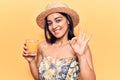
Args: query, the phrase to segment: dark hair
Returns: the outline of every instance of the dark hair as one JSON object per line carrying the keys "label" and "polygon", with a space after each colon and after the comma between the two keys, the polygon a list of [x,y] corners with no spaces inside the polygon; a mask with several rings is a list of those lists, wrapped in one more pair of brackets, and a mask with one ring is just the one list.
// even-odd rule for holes
{"label": "dark hair", "polygon": [[[50,32],[48,28],[47,17],[45,19],[44,30],[45,38],[48,43],[52,43],[51,44],[56,42],[57,38]],[[70,40],[75,36],[73,32],[74,32],[74,31],[73,27],[74,29],[73,24],[72,18],[67,14],[62,12],[58,12],[62,15],[65,16],[68,21],[69,21],[68,28],[68,40]]]}

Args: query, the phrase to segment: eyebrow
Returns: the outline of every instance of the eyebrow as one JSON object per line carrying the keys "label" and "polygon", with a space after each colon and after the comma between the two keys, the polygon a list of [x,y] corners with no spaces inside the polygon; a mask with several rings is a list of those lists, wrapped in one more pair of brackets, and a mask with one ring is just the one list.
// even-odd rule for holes
{"label": "eyebrow", "polygon": [[[55,20],[59,18],[63,18],[61,16],[60,17],[56,17]],[[52,20],[47,20],[47,22],[51,21]]]}
{"label": "eyebrow", "polygon": [[55,20],[59,18],[63,18],[61,17],[56,17]]}

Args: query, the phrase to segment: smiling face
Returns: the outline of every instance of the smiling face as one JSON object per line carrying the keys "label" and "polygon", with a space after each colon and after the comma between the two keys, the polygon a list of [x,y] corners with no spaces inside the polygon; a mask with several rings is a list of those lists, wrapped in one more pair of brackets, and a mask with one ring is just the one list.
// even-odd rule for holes
{"label": "smiling face", "polygon": [[57,38],[61,38],[65,36],[67,37],[68,33],[68,26],[69,22],[66,18],[66,17],[59,13],[53,13],[47,16],[47,22],[49,31]]}

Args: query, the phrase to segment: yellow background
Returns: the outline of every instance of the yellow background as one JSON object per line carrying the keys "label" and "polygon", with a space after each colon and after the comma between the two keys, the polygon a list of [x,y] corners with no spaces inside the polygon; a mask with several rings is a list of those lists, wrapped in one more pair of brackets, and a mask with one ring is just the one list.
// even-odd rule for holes
{"label": "yellow background", "polygon": [[[93,61],[96,74],[97,80],[120,80],[120,45],[120,0],[0,0],[0,80],[33,80],[33,79],[30,73],[28,64],[26,60],[22,57],[23,44],[25,39],[31,39],[31,38],[35,39],[44,40],[44,36],[43,31],[37,26],[36,21],[36,17],[40,12],[44,10],[44,8],[49,2],[54,1],[62,1],[64,2],[74,9],[79,13],[81,20],[79,25],[83,31],[87,29],[88,35],[91,34],[93,35],[91,41],[90,39],[89,45],[90,45],[93,57]],[[77,35],[77,28],[75,28],[75,32]]]}

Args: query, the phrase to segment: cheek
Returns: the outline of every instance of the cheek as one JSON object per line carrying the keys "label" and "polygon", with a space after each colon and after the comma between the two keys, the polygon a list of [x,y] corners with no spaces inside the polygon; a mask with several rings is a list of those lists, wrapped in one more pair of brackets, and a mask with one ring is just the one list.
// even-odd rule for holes
{"label": "cheek", "polygon": [[59,26],[64,27],[65,25],[66,24],[62,22],[58,24]]}
{"label": "cheek", "polygon": [[51,33],[51,31],[52,29],[49,25],[48,28]]}
{"label": "cheek", "polygon": [[64,30],[66,32],[68,29],[67,25]]}
{"label": "cheek", "polygon": [[64,24],[64,27],[63,25],[64,30],[68,30],[68,24]]}
{"label": "cheek", "polygon": [[68,28],[68,24],[67,21],[64,21],[64,22],[60,24],[63,28],[64,26],[64,29],[67,29]]}

